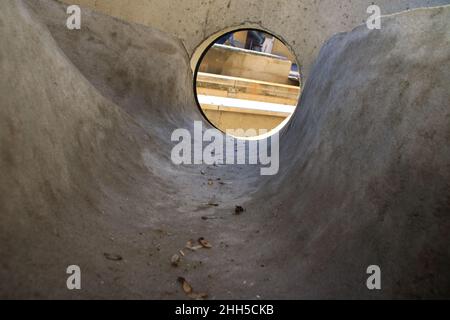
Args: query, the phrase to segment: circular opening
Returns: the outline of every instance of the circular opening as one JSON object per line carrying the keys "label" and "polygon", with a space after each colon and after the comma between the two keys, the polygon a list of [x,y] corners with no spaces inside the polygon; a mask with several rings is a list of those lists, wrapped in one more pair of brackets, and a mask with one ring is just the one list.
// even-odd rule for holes
{"label": "circular opening", "polygon": [[298,104],[301,92],[301,81],[300,68],[294,55],[281,39],[265,31],[254,29],[239,29],[224,34],[216,38],[203,52],[196,66],[194,78],[194,85],[196,100],[204,117],[216,128],[236,138],[244,138],[259,139],[278,132],[288,123]]}

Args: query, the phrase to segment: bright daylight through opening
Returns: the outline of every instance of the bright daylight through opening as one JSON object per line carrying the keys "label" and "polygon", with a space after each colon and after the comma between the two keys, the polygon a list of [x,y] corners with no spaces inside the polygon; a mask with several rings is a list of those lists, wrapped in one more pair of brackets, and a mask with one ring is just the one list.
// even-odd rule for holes
{"label": "bright daylight through opening", "polygon": [[246,29],[227,33],[214,41],[206,50],[198,64],[195,76],[196,97],[203,114],[212,125],[224,132],[234,129],[234,136],[240,138],[257,138],[276,133],[288,123],[298,104],[301,91],[301,81],[300,68],[294,55],[282,41],[269,33],[254,29]]}

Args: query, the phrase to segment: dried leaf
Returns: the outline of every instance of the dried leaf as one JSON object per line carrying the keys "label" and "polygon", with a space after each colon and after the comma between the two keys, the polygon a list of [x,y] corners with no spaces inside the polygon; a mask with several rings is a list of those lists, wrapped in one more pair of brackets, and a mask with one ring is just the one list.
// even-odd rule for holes
{"label": "dried leaf", "polygon": [[213,220],[222,219],[221,217],[213,216],[202,216],[201,219],[204,220]]}
{"label": "dried leaf", "polygon": [[201,245],[202,247],[210,249],[211,247],[212,249],[212,246],[207,240],[202,237],[203,238],[199,238],[198,241]]}
{"label": "dried leaf", "polygon": [[186,248],[192,251],[196,251],[204,247],[200,245],[198,245],[194,246],[192,240],[189,240],[186,245]]}
{"label": "dried leaf", "polygon": [[117,254],[104,253],[104,257],[109,260],[114,261],[121,261],[123,260],[122,256],[121,256]]}
{"label": "dried leaf", "polygon": [[220,204],[211,202],[207,204],[209,205],[207,206],[218,207],[220,206],[218,205]]}
{"label": "dried leaf", "polygon": [[171,260],[171,264],[176,267],[178,266],[181,260],[180,256],[177,254],[176,254],[172,256]]}
{"label": "dried leaf", "polygon": [[187,282],[185,278],[181,277],[179,277],[178,280],[178,282],[180,282],[182,286],[183,291],[188,295],[193,293],[193,289],[191,285]]}
{"label": "dried leaf", "polygon": [[188,294],[188,297],[195,300],[203,300],[208,298],[208,294],[204,293],[190,293],[192,294]]}
{"label": "dried leaf", "polygon": [[241,213],[245,212],[245,209],[241,206],[236,206],[235,209],[235,214],[238,215],[243,214]]}

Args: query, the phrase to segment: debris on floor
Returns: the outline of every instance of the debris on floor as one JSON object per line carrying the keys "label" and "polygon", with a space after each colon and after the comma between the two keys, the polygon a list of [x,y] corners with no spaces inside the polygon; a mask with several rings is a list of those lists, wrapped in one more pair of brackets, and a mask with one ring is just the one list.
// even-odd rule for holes
{"label": "debris on floor", "polygon": [[213,247],[212,246],[209,241],[207,241],[204,237],[200,237],[198,240],[198,244],[196,245],[195,245],[193,240],[189,240],[186,244],[186,248],[192,251],[196,251],[203,248],[209,249]]}
{"label": "debris on floor", "polygon": [[208,206],[218,207],[220,205],[217,203],[210,202],[209,201]]}
{"label": "debris on floor", "polygon": [[177,267],[178,267],[178,266],[181,261],[181,257],[177,254],[176,254],[172,256],[171,261],[172,266]]}
{"label": "debris on floor", "polygon": [[198,241],[202,246],[203,247],[208,249],[212,248],[212,245],[204,238],[202,237],[198,239]]}
{"label": "debris on floor", "polygon": [[214,220],[223,219],[223,218],[215,216],[202,216],[201,219],[204,220]]}
{"label": "debris on floor", "polygon": [[123,257],[117,254],[104,253],[104,257],[108,260],[113,261],[122,261],[123,259]]}
{"label": "debris on floor", "polygon": [[241,206],[236,206],[235,209],[235,215],[239,215],[245,212],[245,209]]}
{"label": "debris on floor", "polygon": [[192,240],[189,240],[186,244],[186,248],[192,251],[196,251],[203,248],[203,246],[201,245],[194,245]]}
{"label": "debris on floor", "polygon": [[204,300],[208,298],[208,294],[204,293],[192,293],[187,296],[190,298],[196,300]]}
{"label": "debris on floor", "polygon": [[195,293],[192,287],[187,281],[186,279],[182,277],[178,277],[178,281],[182,286],[183,292],[190,298],[196,300],[203,300],[207,298],[209,296],[205,293]]}
{"label": "debris on floor", "polygon": [[178,277],[178,281],[182,286],[182,288],[185,294],[190,294],[194,291],[193,290],[192,286],[188,283],[186,279],[182,277]]}

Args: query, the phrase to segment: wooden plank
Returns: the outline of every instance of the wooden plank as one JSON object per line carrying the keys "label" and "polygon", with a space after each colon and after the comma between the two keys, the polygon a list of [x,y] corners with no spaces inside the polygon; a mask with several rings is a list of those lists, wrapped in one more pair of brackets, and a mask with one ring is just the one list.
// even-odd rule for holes
{"label": "wooden plank", "polygon": [[289,75],[291,70],[292,62],[284,58],[272,55],[226,46],[215,45],[209,49],[200,66],[200,71],[202,72],[239,77],[250,79],[259,79],[270,82],[286,84],[290,84]]}
{"label": "wooden plank", "polygon": [[202,109],[207,110],[224,112],[228,112],[241,113],[248,114],[263,115],[275,117],[285,118],[291,115],[291,113],[287,112],[280,112],[261,110],[250,109],[231,107],[225,106],[221,106],[206,104],[202,104]]}

